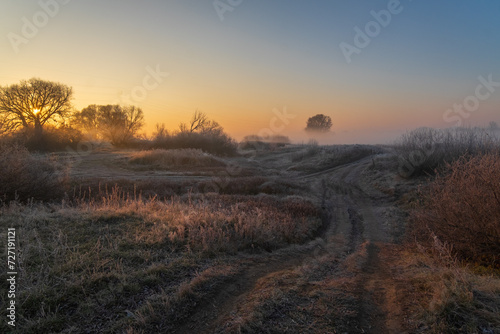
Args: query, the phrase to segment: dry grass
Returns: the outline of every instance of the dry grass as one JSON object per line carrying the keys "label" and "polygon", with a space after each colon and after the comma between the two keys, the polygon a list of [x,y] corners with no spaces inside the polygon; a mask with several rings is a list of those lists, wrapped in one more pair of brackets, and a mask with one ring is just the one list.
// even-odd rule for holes
{"label": "dry grass", "polygon": [[[311,259],[307,265],[293,270],[278,271],[259,280],[254,289],[241,303],[236,314],[215,332],[219,334],[240,333],[306,333],[310,334],[323,333],[347,332],[340,324],[339,318],[343,309],[342,302],[334,296],[339,287],[331,278],[332,272],[338,263],[333,256],[326,256],[316,259]],[[320,280],[316,271],[321,271]],[[313,274],[309,270],[315,271]]]}
{"label": "dry grass", "polygon": [[205,153],[199,149],[173,149],[171,150],[158,149],[150,151],[142,151],[134,154],[130,159],[131,164],[149,165],[157,168],[168,169],[178,167],[219,167],[227,165],[221,160],[216,158],[209,154]]}
{"label": "dry grass", "polygon": [[397,263],[400,268],[400,278],[406,286],[411,288],[412,305],[411,309],[412,317],[411,321],[418,330],[417,332],[441,334],[446,333],[500,333],[500,322],[498,316],[500,309],[500,277],[490,275],[478,275],[469,268],[461,266],[452,253],[450,247],[441,242],[438,238],[434,238],[433,244],[427,247],[412,244],[401,251]]}
{"label": "dry grass", "polygon": [[[69,197],[73,199],[90,198],[95,200],[107,195],[111,192],[113,188],[118,187],[125,193],[139,195],[145,198],[155,197],[159,199],[169,199],[176,196],[184,197],[190,194],[194,196],[205,194],[213,196],[217,193],[224,195],[242,195],[247,196],[263,194],[288,196],[286,195],[298,195],[303,194],[309,190],[307,184],[292,181],[274,177],[248,176],[241,176],[237,177],[219,178],[214,177],[211,179],[198,181],[187,178],[177,179],[161,178],[143,179],[135,180],[121,179],[111,180],[103,178],[88,178],[73,180],[73,187]],[[242,174],[245,175],[247,172],[243,170]]]}
{"label": "dry grass", "polygon": [[494,133],[485,129],[479,128],[459,128],[443,129],[419,128],[403,135],[396,144],[395,148],[397,152],[400,165],[399,171],[401,175],[406,177],[423,174],[433,174],[436,169],[454,161],[465,155],[469,156],[473,156],[490,152],[498,152],[500,145],[500,138]]}
{"label": "dry grass", "polygon": [[282,135],[264,136],[252,135],[248,135],[250,136],[245,136],[243,140],[239,144],[239,148],[243,150],[269,151],[275,150],[275,149],[284,147],[292,142],[290,140],[288,137]]}
{"label": "dry grass", "polygon": [[308,145],[302,149],[291,153],[289,158],[294,165],[293,165],[288,169],[312,173],[322,171],[357,161],[368,156],[382,152],[381,147],[366,145],[342,145],[328,146]]}
{"label": "dry grass", "polygon": [[49,152],[66,151],[69,147],[77,150],[78,144],[82,142],[83,136],[79,130],[66,126],[53,127],[45,125],[41,137],[35,136],[34,129],[22,129],[8,134],[0,135],[0,145],[17,145],[25,147],[30,151]]}
{"label": "dry grass", "polygon": [[410,217],[409,241],[398,259],[403,268],[402,274],[408,285],[413,288],[415,302],[418,306],[414,307],[415,321],[422,332],[435,333],[500,333],[500,322],[498,316],[500,309],[500,275],[498,258],[500,241],[500,207],[498,187],[500,183],[500,155],[493,153],[463,157],[452,163],[424,190],[420,192],[420,199]]}
{"label": "dry grass", "polygon": [[496,154],[487,154],[468,159],[462,158],[449,166],[446,172],[436,178],[427,190],[423,190],[425,198],[420,208],[413,213],[411,222],[414,236],[422,243],[427,244],[434,242],[430,236],[434,235],[452,248],[454,253],[462,259],[489,267],[500,268],[499,256],[500,248],[500,156]]}
{"label": "dry grass", "polygon": [[195,132],[181,132],[171,135],[165,132],[159,131],[149,146],[156,149],[199,149],[205,152],[219,156],[233,156],[237,155],[237,145],[234,140],[222,131],[209,132],[205,133],[203,132],[199,133]]}
{"label": "dry grass", "polygon": [[237,268],[230,266],[220,265],[205,269],[201,272],[196,272],[193,278],[182,282],[178,286],[171,294],[164,291],[147,299],[143,305],[138,308],[135,312],[130,314],[133,320],[126,329],[126,333],[130,334],[135,333],[167,332],[174,327],[176,323],[183,320],[190,313],[192,306],[197,304],[201,299],[208,296],[215,287],[220,287],[226,280],[237,272]]}
{"label": "dry grass", "polygon": [[292,153],[290,157],[291,161],[295,163],[298,162],[308,159],[316,155],[321,152],[321,148],[317,145],[308,145],[308,146],[298,151]]}
{"label": "dry grass", "polygon": [[115,213],[134,215],[145,221],[153,223],[153,230],[137,230],[136,239],[140,242],[148,242],[149,238],[154,237],[154,242],[168,242],[171,247],[193,251],[214,252],[234,252],[247,249],[275,249],[293,243],[299,243],[308,239],[320,225],[319,213],[312,203],[298,197],[289,197],[282,199],[264,195],[257,197],[241,196],[237,197],[220,195],[188,197],[187,203],[179,200],[173,200],[166,202],[153,199],[144,201],[140,198],[133,198],[116,187],[99,201],[83,202],[79,206],[82,210],[101,211],[107,211],[111,210]]}
{"label": "dry grass", "polygon": [[0,201],[7,202],[13,200],[25,201],[33,199],[36,200],[49,200],[61,198],[67,188],[68,180],[66,166],[49,157],[31,155],[25,147],[15,146],[0,146]]}
{"label": "dry grass", "polygon": [[[167,332],[185,319],[195,307],[234,275],[238,270],[236,251],[261,252],[307,240],[320,224],[316,209],[311,203],[299,198],[279,198],[268,196],[195,196],[162,201],[126,194],[116,187],[97,199],[50,205],[22,205],[14,202],[1,208],[0,221],[0,237],[6,239],[7,226],[17,228],[19,256],[19,289],[16,301],[22,316],[17,323],[21,333],[78,332],[114,333],[127,331],[133,333]],[[5,286],[0,287],[0,303],[6,303]],[[1,322],[0,332],[7,332],[6,322]],[[5,272],[0,275],[1,281],[7,278]],[[2,249],[2,256],[6,259],[6,250]]]}

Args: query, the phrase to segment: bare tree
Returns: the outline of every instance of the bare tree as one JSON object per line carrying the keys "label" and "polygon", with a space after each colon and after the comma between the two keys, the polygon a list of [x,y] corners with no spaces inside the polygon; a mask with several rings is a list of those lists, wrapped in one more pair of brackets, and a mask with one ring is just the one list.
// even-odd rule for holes
{"label": "bare tree", "polygon": [[73,121],[80,129],[84,130],[89,134],[94,135],[94,137],[108,140],[113,144],[118,145],[124,143],[133,139],[144,124],[144,114],[141,108],[133,106],[128,106],[124,107],[119,105],[90,105],[74,115]]}
{"label": "bare tree", "polygon": [[111,143],[117,145],[124,143],[134,138],[137,133],[144,124],[144,115],[142,109],[132,106],[122,107],[117,105],[98,106],[98,129],[103,138],[110,140]]}
{"label": "bare tree", "polygon": [[189,132],[191,132],[202,131],[206,124],[207,124],[208,120],[207,115],[202,112],[198,110],[196,110],[190,122],[190,127]]}
{"label": "bare tree", "polygon": [[71,123],[78,128],[88,134],[88,135],[96,140],[99,136],[98,129],[99,131],[99,106],[95,105],[90,105],[79,112],[74,113],[71,119]]}
{"label": "bare tree", "polygon": [[332,125],[332,121],[330,117],[322,114],[318,114],[314,116],[309,118],[307,122],[307,125],[305,129],[306,131],[315,132],[328,132],[330,129]]}
{"label": "bare tree", "polygon": [[187,133],[189,132],[186,123],[182,122],[179,125],[179,132],[182,133]]}
{"label": "bare tree", "polygon": [[126,123],[125,116],[122,109],[119,105],[107,105],[105,106],[98,106],[98,118],[97,123],[99,134],[105,139],[109,141],[114,144],[118,144],[122,142],[123,132]]}
{"label": "bare tree", "polygon": [[220,135],[223,133],[223,129],[221,125],[217,122],[213,120],[206,121],[200,132],[204,134],[216,135]]}
{"label": "bare tree", "polygon": [[143,110],[139,108],[134,106],[128,106],[123,108],[123,111],[125,115],[125,126],[126,140],[133,138],[144,125],[144,115]]}
{"label": "bare tree", "polygon": [[167,139],[170,135],[169,132],[164,123],[157,123],[155,127],[156,128],[152,135],[155,141],[163,141]]}
{"label": "bare tree", "polygon": [[0,87],[0,118],[4,131],[14,131],[21,127],[24,128],[34,128],[36,136],[41,136],[44,125],[50,122],[57,123],[64,122],[65,118],[69,115],[71,108],[72,88],[62,84],[43,80],[37,78],[33,78],[10,86]]}

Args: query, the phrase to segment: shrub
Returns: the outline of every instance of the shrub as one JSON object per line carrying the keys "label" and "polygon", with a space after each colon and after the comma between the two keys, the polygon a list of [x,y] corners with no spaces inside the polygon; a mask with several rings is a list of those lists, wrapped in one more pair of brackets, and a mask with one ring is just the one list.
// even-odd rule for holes
{"label": "shrub", "polygon": [[209,154],[205,153],[199,149],[175,149],[171,150],[157,149],[150,151],[144,151],[136,153],[131,157],[130,162],[135,164],[152,165],[162,168],[166,168],[183,166],[198,167],[212,167],[225,166],[225,163]]}
{"label": "shrub", "polygon": [[281,147],[283,147],[291,143],[291,141],[289,137],[282,135],[263,136],[253,135],[248,135],[250,136],[245,136],[243,140],[239,144],[240,149],[247,150],[252,150],[263,151],[272,150]]}
{"label": "shrub", "polygon": [[64,167],[56,161],[50,159],[45,157],[37,157],[30,154],[26,148],[18,146],[5,146],[0,146],[0,200],[5,202],[13,200],[26,201],[31,199],[40,200],[48,200],[60,198],[63,196],[66,189],[68,179]]}
{"label": "shrub", "polygon": [[267,151],[271,150],[279,146],[279,144],[275,144],[261,141],[243,141],[239,143],[239,148],[243,150]]}
{"label": "shrub", "polygon": [[400,163],[399,171],[401,175],[406,177],[428,173],[433,173],[439,167],[452,162],[464,155],[474,156],[479,154],[498,150],[499,146],[499,139],[484,129],[478,128],[460,128],[444,129],[420,128],[405,134],[404,134],[396,145],[396,149]]}
{"label": "shrub", "polygon": [[252,142],[253,141],[258,141],[262,142],[273,143],[290,144],[291,142],[289,137],[282,135],[274,135],[268,136],[270,135],[264,136],[253,135],[249,135],[244,137],[243,142],[248,141]]}
{"label": "shrub", "polygon": [[413,212],[411,219],[412,233],[420,242],[427,243],[432,242],[430,235],[433,234],[442,241],[451,246],[459,258],[480,263],[487,266],[491,265],[500,266],[498,256],[500,252],[500,154],[485,154],[468,159],[464,157],[449,165],[446,174],[439,175],[429,188],[423,191],[424,197],[420,210]]}
{"label": "shrub", "polygon": [[299,151],[294,152],[292,153],[290,158],[292,162],[299,162],[312,157],[320,153],[321,152],[321,148],[316,144],[317,145],[312,144],[314,145],[309,145],[305,148]]}
{"label": "shrub", "polygon": [[14,133],[2,137],[2,141],[7,145],[25,146],[30,151],[47,152],[60,151],[65,150],[69,147],[76,150],[77,144],[83,140],[83,136],[81,132],[73,128],[63,126],[58,128],[46,126],[43,131],[41,137],[35,136],[33,129],[23,129]]}
{"label": "shrub", "polygon": [[191,132],[181,132],[174,135],[163,134],[154,138],[150,148],[163,149],[183,149],[188,148],[199,149],[205,152],[220,156],[236,156],[237,146],[234,140],[226,134],[222,132],[209,132],[205,133]]}

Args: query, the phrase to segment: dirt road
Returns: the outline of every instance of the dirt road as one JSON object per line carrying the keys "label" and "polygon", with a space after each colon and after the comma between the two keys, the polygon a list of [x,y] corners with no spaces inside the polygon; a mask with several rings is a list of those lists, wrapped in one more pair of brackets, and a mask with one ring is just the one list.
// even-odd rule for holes
{"label": "dirt road", "polygon": [[[306,245],[277,252],[248,265],[247,269],[213,299],[199,306],[193,316],[174,333],[225,333],[240,332],[242,327],[227,325],[241,318],[248,318],[250,299],[257,295],[270,277],[295,275],[300,268],[320,259],[334,259],[331,272],[323,280],[328,281],[330,286],[337,286],[329,295],[332,305],[340,305],[339,312],[333,315],[331,333],[404,333],[404,316],[400,302],[402,291],[391,269],[392,245],[394,237],[391,227],[401,223],[401,216],[397,214],[393,197],[377,189],[365,174],[375,163],[374,157],[370,156],[338,167],[297,177],[308,182],[321,200],[324,227],[316,240]],[[297,296],[307,296],[318,282],[299,283],[289,279],[285,285]],[[299,327],[282,330],[290,333],[304,331],[303,327]],[[324,319],[308,319],[312,323],[321,323]],[[308,333],[325,332],[317,330],[312,326]],[[271,328],[265,332],[275,333]]]}

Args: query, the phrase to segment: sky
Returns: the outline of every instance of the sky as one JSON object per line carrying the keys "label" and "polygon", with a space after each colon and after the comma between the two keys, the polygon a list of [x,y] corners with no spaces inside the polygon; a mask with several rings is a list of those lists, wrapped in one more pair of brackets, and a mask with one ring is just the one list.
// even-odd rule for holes
{"label": "sky", "polygon": [[331,133],[321,138],[320,142],[335,144],[366,143],[389,143],[406,131],[423,126],[442,128],[460,125],[485,126],[491,121],[500,122],[500,2],[496,0],[373,0],[310,0],[171,0],[38,0],[1,0],[0,5],[0,85],[5,86],[34,77],[63,83],[74,88],[74,107],[79,110],[91,104],[133,104],[143,109],[146,121],[145,132],[151,133],[156,123],[163,123],[172,131],[199,110],[220,123],[237,141],[250,134],[273,134],[286,135],[296,142],[306,142],[311,138],[304,130],[308,118],[318,114],[330,115],[333,124]]}

